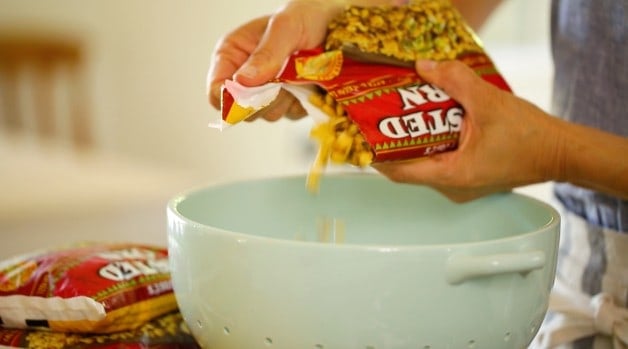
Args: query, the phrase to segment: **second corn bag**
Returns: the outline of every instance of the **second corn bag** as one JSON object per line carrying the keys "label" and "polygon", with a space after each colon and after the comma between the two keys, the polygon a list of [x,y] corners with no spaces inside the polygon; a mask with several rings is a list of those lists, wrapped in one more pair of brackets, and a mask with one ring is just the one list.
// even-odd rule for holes
{"label": "second corn bag", "polygon": [[95,333],[109,333],[137,328],[156,317],[178,309],[171,282],[168,260],[168,252],[165,247],[131,243],[81,243],[17,256],[0,262],[0,327],[7,328],[44,330],[54,332]]}

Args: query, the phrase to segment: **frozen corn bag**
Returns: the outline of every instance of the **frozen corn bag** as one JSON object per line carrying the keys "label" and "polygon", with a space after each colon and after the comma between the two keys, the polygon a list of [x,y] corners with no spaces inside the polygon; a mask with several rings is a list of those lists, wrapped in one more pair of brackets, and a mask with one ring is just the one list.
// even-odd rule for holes
{"label": "frozen corn bag", "polygon": [[227,81],[223,90],[221,126],[237,124],[273,101],[281,89],[285,89],[297,97],[308,113],[317,121],[310,134],[319,143],[319,151],[311,169],[307,185],[312,192],[317,190],[320,176],[328,162],[349,164],[363,168],[375,162],[416,158],[456,149],[464,116],[463,107],[437,87],[423,81],[416,73],[413,62],[418,59],[446,60],[455,59],[466,64],[485,80],[508,92],[510,87],[500,74],[473,32],[465,23],[455,8],[446,0],[417,0],[406,6],[365,7],[351,6],[329,24],[326,42],[316,49],[296,52],[288,59],[282,71],[275,80],[265,85],[252,88],[243,87],[232,81]]}
{"label": "frozen corn bag", "polygon": [[19,256],[0,262],[0,327],[82,333],[108,333],[136,328],[156,317],[178,309],[170,279],[167,249],[162,247],[128,243],[115,244],[95,243],[86,243]]}

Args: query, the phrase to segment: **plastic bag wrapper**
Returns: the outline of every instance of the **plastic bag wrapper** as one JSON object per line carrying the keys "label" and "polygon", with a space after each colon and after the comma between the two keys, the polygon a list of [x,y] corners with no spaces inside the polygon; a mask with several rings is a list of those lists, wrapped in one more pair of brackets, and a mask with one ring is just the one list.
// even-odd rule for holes
{"label": "plastic bag wrapper", "polygon": [[175,311],[156,318],[135,329],[106,334],[86,334],[17,329],[0,329],[0,348],[49,349],[86,349],[90,348],[107,349],[201,349],[194,339],[179,312]]}
{"label": "plastic bag wrapper", "polygon": [[108,333],[136,328],[156,317],[178,309],[172,288],[169,270],[167,249],[162,247],[128,243],[115,244],[95,243],[86,243],[14,257],[0,263],[0,326],[6,328],[27,328],[60,332],[91,333]]}
{"label": "plastic bag wrapper", "polygon": [[[464,113],[462,106],[437,87],[423,81],[415,71],[414,63],[417,59],[446,60],[456,59],[466,64],[485,80],[506,91],[510,91],[510,87],[500,74],[471,29],[467,26],[458,12],[447,0],[418,0],[408,5],[381,7],[348,7],[343,14],[329,24],[326,42],[316,49],[297,51],[289,57],[277,78],[265,85],[247,88],[234,81],[225,81],[222,97],[222,120],[214,126],[221,128],[239,123],[271,103],[282,88],[292,93],[316,122],[310,135],[319,142],[319,151],[309,176],[317,178],[328,161],[365,167],[375,162],[412,159],[457,149]],[[307,186],[315,190],[318,182],[313,180]]]}

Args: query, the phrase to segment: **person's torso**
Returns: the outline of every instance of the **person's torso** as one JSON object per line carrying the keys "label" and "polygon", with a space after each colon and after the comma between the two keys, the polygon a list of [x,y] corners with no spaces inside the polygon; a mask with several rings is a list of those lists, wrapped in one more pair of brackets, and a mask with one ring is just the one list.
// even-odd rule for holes
{"label": "person's torso", "polygon": [[624,136],[628,136],[628,69],[626,65],[628,58],[628,33],[625,28],[628,17],[628,0],[554,0],[552,4],[552,49],[555,77],[552,105],[552,112],[575,122],[595,127]]}
{"label": "person's torso", "polygon": [[[628,18],[628,0],[553,0],[551,18],[552,50],[555,74],[552,101],[552,113],[568,120],[628,137],[628,69],[625,64],[628,59],[628,33],[626,29],[626,22]],[[555,186],[555,195],[567,208],[593,223],[605,227],[621,231],[628,231],[628,206],[625,200],[562,183]],[[628,161],[628,154],[617,162]]]}

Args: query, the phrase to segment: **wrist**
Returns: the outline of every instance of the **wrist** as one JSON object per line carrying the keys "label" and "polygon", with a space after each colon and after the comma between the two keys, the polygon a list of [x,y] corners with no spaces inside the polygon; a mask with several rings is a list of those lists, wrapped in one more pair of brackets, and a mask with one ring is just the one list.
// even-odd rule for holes
{"label": "wrist", "polygon": [[536,161],[536,169],[541,181],[554,181],[561,182],[566,180],[567,176],[567,141],[566,128],[568,124],[560,118],[550,115],[540,110],[542,122],[537,125],[541,131],[538,146],[534,147],[537,150],[535,155]]}
{"label": "wrist", "polygon": [[568,182],[572,184],[623,198],[628,198],[628,180],[626,176],[628,172],[628,164],[623,160],[628,152],[628,139],[590,127],[569,122],[556,118],[552,118],[554,126],[548,134],[548,138],[554,138],[553,157],[553,162],[550,180],[561,182]]}
{"label": "wrist", "polygon": [[628,151],[628,142],[627,138],[586,126],[557,119],[556,123],[560,126],[555,132],[557,147],[557,162],[554,168],[554,177],[556,181],[567,182],[590,189],[599,191],[626,199],[628,198],[628,180],[626,176],[628,172],[628,162],[623,161]]}

